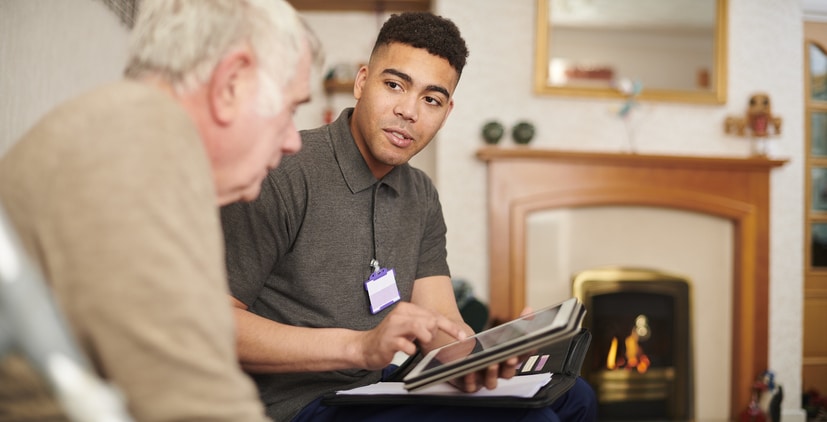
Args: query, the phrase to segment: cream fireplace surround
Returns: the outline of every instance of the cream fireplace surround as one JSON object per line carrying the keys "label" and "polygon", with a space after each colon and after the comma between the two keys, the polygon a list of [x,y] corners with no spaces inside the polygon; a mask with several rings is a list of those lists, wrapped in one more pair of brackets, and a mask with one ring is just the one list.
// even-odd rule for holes
{"label": "cream fireplace surround", "polygon": [[787,161],[762,158],[733,158],[594,153],[516,148],[484,147],[477,152],[477,157],[488,163],[488,184],[490,299],[491,318],[496,322],[514,318],[526,306],[526,222],[530,215],[538,211],[591,206],[641,206],[671,208],[723,218],[732,221],[732,323],[729,394],[731,419],[737,419],[737,412],[749,402],[750,386],[755,377],[768,367],[769,222],[769,176],[772,169],[783,165]]}
{"label": "cream fireplace surround", "polygon": [[[652,270],[658,273],[667,273],[686,281],[689,287],[689,330],[687,334],[688,346],[679,350],[688,352],[691,373],[681,372],[680,385],[688,380],[682,377],[690,376],[695,380],[688,408],[671,408],[691,411],[695,421],[712,422],[729,420],[730,410],[729,396],[732,319],[731,310],[732,297],[733,225],[731,220],[711,215],[671,208],[617,205],[580,207],[538,211],[530,214],[526,227],[526,297],[528,306],[539,309],[578,292],[582,298],[583,290],[574,286],[574,277],[586,273],[585,279],[619,276],[618,270]],[[664,338],[676,339],[673,332],[656,329],[642,346],[648,357],[663,358],[659,353],[651,354]],[[603,327],[591,325],[593,337],[591,345],[593,354],[608,339],[599,337]],[[592,306],[588,306],[589,316],[605,315],[605,311]],[[595,360],[591,360],[591,367],[583,367],[583,374],[594,373]],[[679,397],[671,397],[667,403],[674,406],[681,402]]]}

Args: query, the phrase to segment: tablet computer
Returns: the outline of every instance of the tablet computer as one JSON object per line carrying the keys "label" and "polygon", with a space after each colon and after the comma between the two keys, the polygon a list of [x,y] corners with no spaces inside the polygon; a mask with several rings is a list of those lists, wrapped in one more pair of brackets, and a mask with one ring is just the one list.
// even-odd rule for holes
{"label": "tablet computer", "polygon": [[574,297],[561,303],[537,311],[484,331],[460,341],[454,342],[431,351],[418,362],[403,379],[405,388],[411,392],[439,382],[444,382],[478,370],[511,357],[527,353],[537,348],[569,338],[579,332],[585,310],[581,302]]}

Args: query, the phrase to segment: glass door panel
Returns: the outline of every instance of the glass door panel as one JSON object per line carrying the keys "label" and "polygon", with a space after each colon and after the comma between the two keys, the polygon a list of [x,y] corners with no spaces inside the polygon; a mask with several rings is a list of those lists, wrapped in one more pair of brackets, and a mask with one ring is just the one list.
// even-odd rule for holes
{"label": "glass door panel", "polygon": [[819,112],[810,112],[810,136],[811,154],[814,156],[820,156],[827,157],[827,112]]}
{"label": "glass door panel", "polygon": [[811,171],[812,178],[811,182],[812,192],[811,190],[812,211],[827,211],[827,168],[821,167],[814,167]]}
{"label": "glass door panel", "polygon": [[811,255],[810,260],[812,267],[822,269],[827,268],[827,223],[813,223],[811,226]]}
{"label": "glass door panel", "polygon": [[814,43],[808,43],[810,79],[810,93],[812,100],[827,101],[827,55],[824,50]]}

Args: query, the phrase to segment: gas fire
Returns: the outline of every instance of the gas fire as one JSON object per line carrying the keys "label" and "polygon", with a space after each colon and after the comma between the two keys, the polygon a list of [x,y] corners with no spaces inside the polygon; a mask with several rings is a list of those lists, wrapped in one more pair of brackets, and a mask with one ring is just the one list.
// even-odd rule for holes
{"label": "gas fire", "polygon": [[618,356],[618,338],[613,336],[607,356],[606,368],[610,370],[621,369],[633,369],[642,374],[646,372],[650,365],[650,359],[643,351],[640,342],[649,338],[650,332],[647,318],[643,315],[639,315],[635,321],[635,327],[632,328],[630,335],[624,339],[625,352],[620,356]]}

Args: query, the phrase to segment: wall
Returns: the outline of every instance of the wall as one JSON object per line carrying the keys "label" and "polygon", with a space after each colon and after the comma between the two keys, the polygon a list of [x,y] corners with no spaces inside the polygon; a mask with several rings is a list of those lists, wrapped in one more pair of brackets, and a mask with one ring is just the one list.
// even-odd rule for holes
{"label": "wall", "polygon": [[0,5],[0,98],[0,155],[48,110],[60,102],[101,83],[119,79],[126,59],[125,49],[128,37],[127,30],[100,0],[1,0]]}

